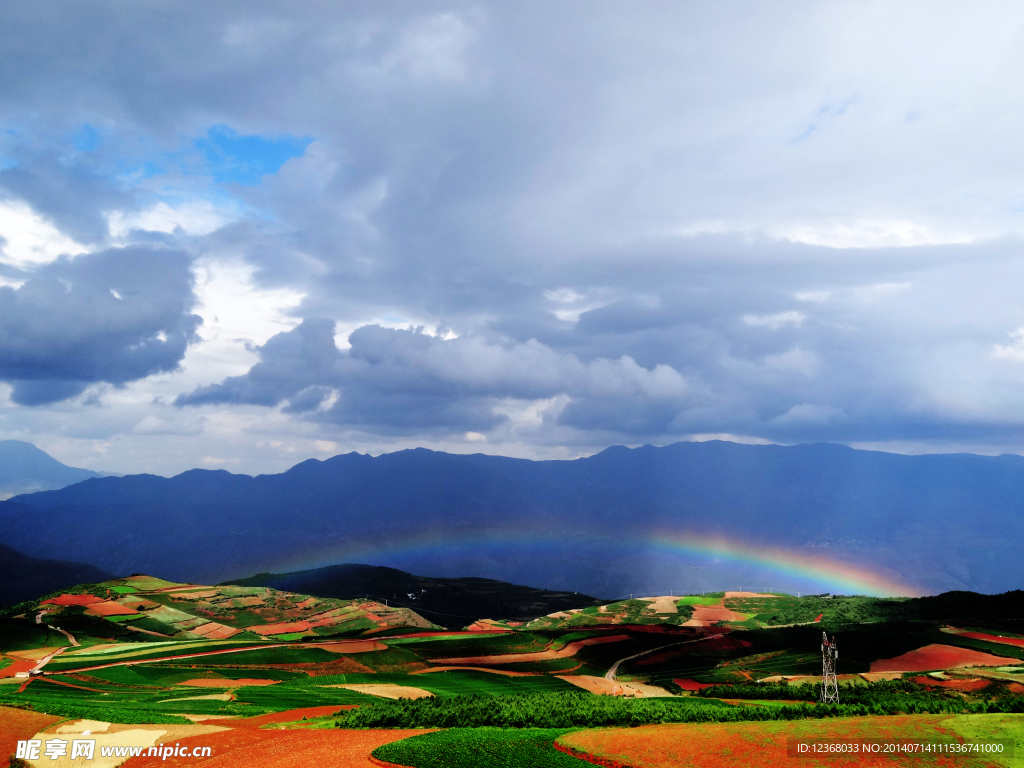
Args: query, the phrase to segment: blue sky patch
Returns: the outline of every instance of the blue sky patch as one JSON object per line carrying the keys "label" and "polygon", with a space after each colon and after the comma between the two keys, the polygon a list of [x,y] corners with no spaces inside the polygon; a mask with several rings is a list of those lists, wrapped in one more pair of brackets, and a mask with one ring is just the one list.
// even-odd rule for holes
{"label": "blue sky patch", "polygon": [[308,137],[281,136],[270,138],[257,135],[242,136],[228,126],[218,125],[210,128],[205,137],[195,140],[194,145],[205,155],[214,179],[217,183],[235,183],[248,186],[257,184],[263,176],[275,173],[289,159],[303,155],[312,139]]}
{"label": "blue sky patch", "polygon": [[96,149],[101,143],[101,138],[99,133],[96,128],[88,124],[83,124],[75,133],[72,138],[72,142],[74,147],[77,152],[90,152]]}

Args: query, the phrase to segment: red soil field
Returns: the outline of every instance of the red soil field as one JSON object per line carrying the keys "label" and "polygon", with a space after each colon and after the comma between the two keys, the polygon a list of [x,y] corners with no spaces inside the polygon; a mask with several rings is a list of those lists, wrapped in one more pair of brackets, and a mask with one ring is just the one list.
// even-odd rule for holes
{"label": "red soil field", "polygon": [[871,673],[892,671],[911,672],[929,671],[974,666],[1001,666],[1021,664],[1021,660],[997,656],[973,650],[938,644],[932,644],[894,658],[878,660],[871,663]]}
{"label": "red soil field", "polygon": [[282,730],[257,731],[234,729],[227,731],[183,739],[179,742],[183,747],[208,746],[212,748],[212,755],[206,758],[184,757],[170,757],[165,760],[158,756],[132,758],[123,764],[127,768],[184,768],[199,764],[207,768],[295,768],[299,766],[315,766],[319,768],[378,768],[370,759],[370,752],[384,744],[428,732],[423,730]]}
{"label": "red soil field", "polygon": [[187,630],[194,634],[210,639],[226,639],[240,633],[242,630],[217,623],[218,622],[209,622]]}
{"label": "red soil field", "polygon": [[15,677],[17,672],[27,672],[33,669],[38,663],[38,661],[14,658],[13,663],[1,670],[0,671],[0,678]]}
{"label": "red soil field", "polygon": [[713,623],[721,621],[744,621],[745,617],[722,606],[708,606],[696,605],[694,609],[692,620]]}
{"label": "red soil field", "polygon": [[1012,693],[1017,694],[1024,694],[1024,684],[1019,683],[1012,683],[1008,686],[1008,690]]}
{"label": "red soil field", "polygon": [[108,601],[88,605],[86,612],[90,614],[101,616],[132,615],[138,613],[133,609],[122,605],[113,601]]}
{"label": "red soil field", "polygon": [[242,630],[235,628],[223,626],[213,631],[207,633],[203,636],[210,639],[227,639],[241,633]]}
{"label": "red soil field", "polygon": [[312,645],[306,647],[313,647],[339,654],[355,654],[382,650],[386,650],[387,646],[379,641],[375,640],[352,640]]}
{"label": "red soil field", "polygon": [[215,589],[201,590],[173,590],[161,590],[174,595],[175,599],[198,600],[213,597],[219,595],[219,591]]}
{"label": "red soil field", "polygon": [[59,717],[35,712],[3,707],[0,707],[0,764],[5,765],[8,757],[14,755],[17,747],[17,741],[28,739],[45,728],[63,719]]}
{"label": "red soil field", "polygon": [[591,730],[565,734],[557,740],[555,745],[580,757],[591,756],[606,761],[597,764],[637,768],[777,768],[781,765],[793,765],[802,768],[895,768],[900,765],[927,768],[940,765],[961,768],[979,768],[984,762],[967,758],[949,759],[945,762],[914,756],[902,760],[888,757],[841,757],[788,759],[787,738],[825,739],[856,738],[878,739],[899,738],[949,737],[938,726],[949,715],[904,715],[900,716],[846,718],[784,722],[653,725],[631,728]]}
{"label": "red soil field", "polygon": [[44,604],[52,604],[62,606],[90,605],[89,604],[104,602],[104,599],[91,595],[76,595],[64,594],[57,597],[44,601]]}
{"label": "red soil field", "polygon": [[673,679],[674,683],[684,690],[689,691],[699,691],[714,686],[714,684],[703,684],[691,679],[681,679]]}
{"label": "red soil field", "polygon": [[254,626],[248,627],[249,631],[262,635],[268,635],[285,634],[297,632],[302,632],[310,629],[310,623],[302,620],[297,622],[288,622]]}
{"label": "red soil field", "polygon": [[913,678],[913,682],[929,688],[943,688],[961,691],[977,691],[985,689],[990,685],[992,681],[984,679],[962,680],[948,680],[942,681],[923,676]]}
{"label": "red soil field", "polygon": [[994,643],[1014,646],[1024,648],[1024,638],[1003,637],[984,633],[957,630],[956,634],[962,636]]}

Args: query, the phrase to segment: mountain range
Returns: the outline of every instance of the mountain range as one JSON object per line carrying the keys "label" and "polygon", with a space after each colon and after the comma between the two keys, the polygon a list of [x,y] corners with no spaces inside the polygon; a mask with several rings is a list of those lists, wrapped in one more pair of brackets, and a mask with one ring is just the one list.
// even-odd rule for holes
{"label": "mountain range", "polygon": [[632,592],[652,594],[742,587],[808,589],[828,583],[829,573],[799,572],[746,558],[666,547],[664,540],[688,534],[746,543],[746,547],[780,547],[853,563],[927,594],[953,589],[999,592],[1020,586],[1024,570],[1019,553],[1024,534],[1024,458],[1017,456],[934,455],[910,456],[857,450],[832,444],[781,446],[708,442],[630,449],[616,446],[590,457],[569,461],[534,461],[484,455],[452,455],[418,448],[374,457],[354,453],[301,463],[284,473],[252,477],[219,470],[192,470],[172,478],[143,475],[91,479],[65,488],[20,496],[0,504],[0,540],[31,556],[87,562],[112,573],[150,572],[168,579],[215,583],[266,572],[292,571],[344,562],[360,562],[440,577],[473,576],[613,598]]}
{"label": "mountain range", "polygon": [[14,440],[0,440],[0,499],[5,499],[15,495],[33,493],[38,491],[59,489],[90,478],[101,477],[103,473],[66,466],[29,442]]}

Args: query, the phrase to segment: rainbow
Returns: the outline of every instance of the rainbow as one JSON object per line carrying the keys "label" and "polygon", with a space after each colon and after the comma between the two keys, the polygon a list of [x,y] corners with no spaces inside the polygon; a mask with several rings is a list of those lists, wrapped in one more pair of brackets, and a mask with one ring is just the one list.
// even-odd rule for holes
{"label": "rainbow", "polygon": [[[634,549],[658,552],[686,562],[698,561],[715,566],[753,567],[772,572],[776,585],[784,588],[796,586],[839,594],[878,596],[917,596],[922,594],[919,589],[878,569],[806,550],[691,532],[669,531],[647,536],[627,536],[613,540],[597,537],[578,540],[584,551],[591,545],[620,547],[623,551]],[[574,545],[575,539],[560,534],[543,532],[467,531],[459,535],[445,536],[418,534],[398,541],[382,542],[378,545],[350,545],[308,552],[286,564],[289,570],[316,568],[342,562],[367,562],[389,566],[406,557],[450,556],[454,551],[478,551],[488,548],[528,548],[541,557],[545,549],[561,549]],[[767,586],[764,576],[758,586]]]}
{"label": "rainbow", "polygon": [[763,567],[793,578],[827,585],[832,592],[839,594],[852,594],[876,596],[917,596],[921,593],[917,588],[872,569],[820,554],[810,554],[805,551],[689,533],[668,533],[645,539],[646,543],[656,550],[679,556],[697,556],[739,565],[753,565]]}

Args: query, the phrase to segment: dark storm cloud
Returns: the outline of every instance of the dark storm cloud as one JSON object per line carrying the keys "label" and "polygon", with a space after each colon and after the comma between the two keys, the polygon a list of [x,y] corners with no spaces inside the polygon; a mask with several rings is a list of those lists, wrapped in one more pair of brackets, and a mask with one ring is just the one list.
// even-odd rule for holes
{"label": "dark storm cloud", "polygon": [[479,336],[444,339],[415,330],[397,330],[365,325],[349,335],[350,349],[339,350],[334,341],[334,321],[308,319],[295,329],[275,336],[258,351],[262,360],[247,373],[178,398],[179,406],[230,403],[274,406],[288,400],[287,412],[303,413],[316,420],[386,432],[421,429],[487,431],[506,420],[493,409],[504,400],[536,400],[564,395],[574,398],[574,411],[585,419],[604,412],[602,423],[627,432],[661,430],[687,399],[688,387],[684,379],[666,365],[645,370],[628,357],[595,360],[585,364],[571,354],[561,354],[533,340],[522,343],[491,343]]}
{"label": "dark storm cloud", "polygon": [[[1024,323],[1015,287],[1024,277],[1021,242],[997,236],[1020,230],[1018,185],[1017,85],[990,73],[1017,71],[1016,11],[988,21],[949,5],[921,32],[920,7],[663,4],[625,11],[614,3],[307,3],[188,4],[175,3],[58,5],[43,2],[0,8],[0,107],[16,123],[45,126],[44,137],[70,136],[83,123],[98,125],[99,145],[76,155],[47,141],[1,137],[0,186],[82,242],[99,243],[107,211],[139,212],[154,200],[225,200],[248,209],[228,225],[185,245],[211,259],[238,258],[255,267],[257,287],[303,293],[298,328],[266,341],[252,370],[240,376],[194,373],[209,384],[179,398],[182,405],[258,405],[319,422],[328,437],[350,427],[386,436],[502,431],[509,423],[507,404],[558,399],[525,440],[587,444],[728,432],[784,441],[979,438],[1014,435],[1024,423],[1024,337],[1012,336]],[[121,382],[176,365],[190,332],[184,288],[179,307],[137,331],[148,339],[158,325],[170,339],[160,354],[130,352],[134,367],[93,355],[94,373],[33,374],[36,395],[17,389],[22,402],[56,399],[87,381]],[[213,135],[283,143],[292,150],[234,177],[195,150]],[[57,312],[47,326],[53,339],[91,327],[83,316]],[[79,260],[43,268],[31,279],[45,281]],[[349,333],[350,350],[335,346],[335,323]],[[138,278],[159,293],[163,275]],[[10,317],[29,317],[32,304],[18,304]]]}
{"label": "dark storm cloud", "polygon": [[119,385],[157,373],[172,371],[178,366],[202,319],[189,312],[194,302],[189,257],[179,252],[134,247],[84,255],[72,260],[64,258],[36,270],[20,288],[0,287],[0,379],[14,385],[12,400],[23,405],[36,405],[62,400],[78,394],[92,383],[103,382]]}

